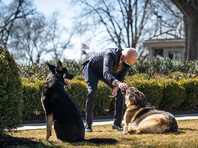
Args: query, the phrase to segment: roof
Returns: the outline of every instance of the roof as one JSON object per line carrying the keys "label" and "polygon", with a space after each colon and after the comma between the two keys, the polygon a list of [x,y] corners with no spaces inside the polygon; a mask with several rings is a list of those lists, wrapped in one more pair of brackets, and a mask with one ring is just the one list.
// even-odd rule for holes
{"label": "roof", "polygon": [[153,37],[146,41],[153,40],[167,40],[174,39],[172,40],[177,39],[184,39],[185,38],[185,34],[183,30],[172,30],[168,31]]}

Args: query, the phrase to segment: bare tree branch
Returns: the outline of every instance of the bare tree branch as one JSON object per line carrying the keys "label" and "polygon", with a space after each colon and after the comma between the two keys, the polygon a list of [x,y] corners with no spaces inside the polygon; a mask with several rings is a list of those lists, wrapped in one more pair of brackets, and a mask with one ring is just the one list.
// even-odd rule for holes
{"label": "bare tree branch", "polygon": [[34,13],[35,11],[35,10],[32,6],[31,1],[27,0],[16,0],[11,3],[10,4],[4,11],[7,12],[4,16],[0,16],[4,18],[1,18],[2,22],[0,28],[0,45],[4,46],[2,47],[7,47],[7,43],[10,36],[10,33],[13,26],[16,20],[26,17]]}

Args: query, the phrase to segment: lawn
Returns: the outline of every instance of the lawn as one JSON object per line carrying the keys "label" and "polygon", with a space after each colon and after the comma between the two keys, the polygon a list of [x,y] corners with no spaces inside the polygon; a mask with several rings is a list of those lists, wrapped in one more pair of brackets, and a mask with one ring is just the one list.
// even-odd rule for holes
{"label": "lawn", "polygon": [[[31,138],[38,142],[34,147],[60,147],[73,148],[80,147],[85,148],[92,147],[117,147],[150,147],[148,148],[158,147],[162,148],[165,147],[178,148],[176,147],[183,148],[193,148],[197,147],[198,148],[198,120],[184,120],[182,121],[178,121],[179,130],[175,133],[157,134],[142,134],[138,135],[134,134],[132,135],[120,135],[118,131],[111,128],[111,125],[94,126],[93,128],[93,132],[91,133],[86,133],[85,136],[86,139],[97,138],[112,138],[117,140],[118,142],[115,144],[106,144],[102,143],[100,144],[96,144],[84,141],[83,142],[69,143],[64,143],[60,141],[55,141],[56,137],[53,129],[52,135],[49,140],[49,142],[44,139],[45,137],[46,130],[45,129],[39,130],[33,130],[19,131],[11,132],[11,136],[16,137]],[[28,147],[30,146],[25,146]]]}

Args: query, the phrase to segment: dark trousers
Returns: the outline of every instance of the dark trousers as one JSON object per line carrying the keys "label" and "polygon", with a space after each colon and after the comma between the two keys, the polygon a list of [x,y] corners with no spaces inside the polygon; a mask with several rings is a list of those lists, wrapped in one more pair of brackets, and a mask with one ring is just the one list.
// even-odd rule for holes
{"label": "dark trousers", "polygon": [[[83,70],[84,78],[87,84],[88,88],[88,95],[87,95],[85,108],[86,114],[86,124],[91,126],[93,121],[93,112],[96,99],[97,89],[98,81],[101,80],[105,83],[111,88],[113,88],[113,85],[109,83],[104,79],[96,74],[92,69],[89,63],[89,62],[85,64]],[[123,96],[120,90],[120,88],[117,93],[117,95],[115,99],[114,116],[114,124],[121,124],[123,115]]]}

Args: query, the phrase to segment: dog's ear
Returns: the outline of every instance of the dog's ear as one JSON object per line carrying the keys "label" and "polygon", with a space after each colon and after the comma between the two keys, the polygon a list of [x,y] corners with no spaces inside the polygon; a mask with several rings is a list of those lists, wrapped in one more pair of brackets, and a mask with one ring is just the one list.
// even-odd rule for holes
{"label": "dog's ear", "polygon": [[62,62],[59,60],[58,59],[57,65],[57,69],[61,71],[62,71]]}
{"label": "dog's ear", "polygon": [[141,91],[136,91],[135,93],[137,104],[141,107],[145,107],[148,103],[146,98],[143,93],[139,92]]}
{"label": "dog's ear", "polygon": [[48,66],[50,71],[53,72],[55,71],[55,66],[48,63],[47,64]]}

